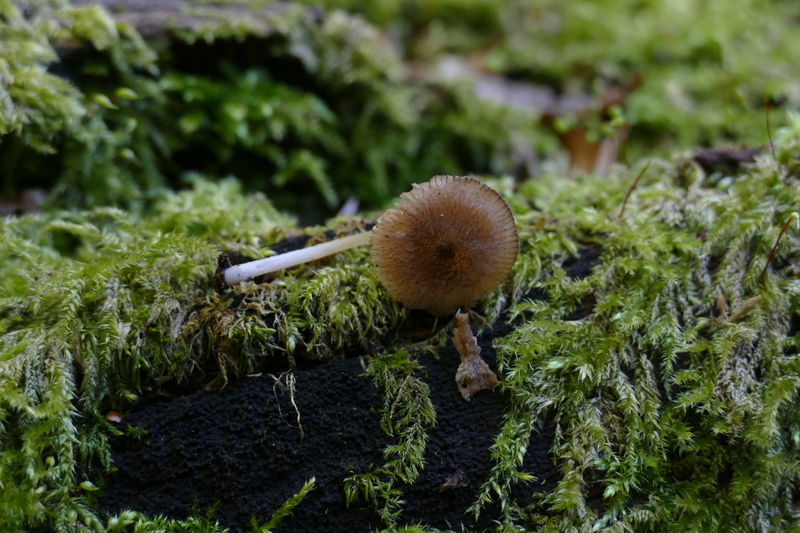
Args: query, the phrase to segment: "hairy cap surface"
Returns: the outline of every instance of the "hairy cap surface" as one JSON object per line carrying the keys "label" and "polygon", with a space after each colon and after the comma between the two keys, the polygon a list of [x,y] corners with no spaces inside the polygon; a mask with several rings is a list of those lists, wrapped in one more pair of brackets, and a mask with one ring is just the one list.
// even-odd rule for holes
{"label": "hairy cap surface", "polygon": [[518,247],[518,238],[513,216],[506,202],[497,192],[472,177],[436,176],[426,183],[413,185],[412,191],[402,194],[400,202],[381,216],[373,232],[371,255],[380,280],[394,297],[409,309],[422,309],[437,315],[453,313],[459,308],[469,308],[479,299],[487,295],[506,279],[516,259]]}

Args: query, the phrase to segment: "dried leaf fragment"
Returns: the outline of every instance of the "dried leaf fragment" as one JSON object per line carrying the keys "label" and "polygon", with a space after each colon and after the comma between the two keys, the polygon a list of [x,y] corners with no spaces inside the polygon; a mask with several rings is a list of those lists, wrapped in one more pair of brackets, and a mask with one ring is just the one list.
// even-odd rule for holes
{"label": "dried leaf fragment", "polygon": [[456,316],[458,323],[457,329],[453,339],[454,345],[461,356],[461,362],[456,373],[455,380],[464,399],[469,401],[471,396],[481,390],[493,388],[498,384],[497,376],[480,357],[480,348],[470,327],[468,314],[459,311]]}

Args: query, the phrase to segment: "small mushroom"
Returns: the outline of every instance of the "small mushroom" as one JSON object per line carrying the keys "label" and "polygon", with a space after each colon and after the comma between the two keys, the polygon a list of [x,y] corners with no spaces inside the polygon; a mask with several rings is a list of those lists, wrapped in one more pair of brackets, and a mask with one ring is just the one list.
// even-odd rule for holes
{"label": "small mushroom", "polygon": [[[437,176],[427,183],[415,185],[411,191],[400,196],[402,200],[380,218],[373,232],[371,256],[379,278],[391,294],[408,308],[425,310],[436,315],[448,314],[471,307],[479,299],[487,295],[506,279],[516,259],[518,248],[518,239],[514,218],[506,202],[498,193],[472,177]],[[498,384],[497,377],[480,357],[480,349],[470,327],[468,314],[459,312],[453,342],[462,359],[455,378],[463,398],[468,401],[472,395],[481,390],[492,388]]]}
{"label": "small mushroom", "polygon": [[436,176],[428,182],[420,185],[414,184],[412,191],[402,194],[402,200],[380,217],[373,231],[371,256],[379,278],[389,292],[409,309],[422,309],[436,315],[450,314],[461,308],[468,308],[487,295],[506,279],[516,259],[518,248],[518,238],[513,216],[506,202],[497,192],[472,177]]}
{"label": "small mushroom", "polygon": [[518,241],[513,215],[503,198],[491,188],[471,177],[436,176],[426,183],[413,185],[412,191],[402,194],[402,201],[381,216],[373,232],[364,232],[305,248],[234,266],[221,263],[217,276],[227,286],[265,274],[309,262],[362,245],[372,244],[372,258],[379,278],[393,296],[410,309],[422,309],[437,315],[454,313],[460,307],[467,308],[496,288],[508,275],[517,255]]}
{"label": "small mushroom", "polygon": [[[401,195],[401,201],[382,215],[373,231],[353,235],[311,247],[236,266],[221,266],[216,275],[228,285],[260,275],[311,261],[367,243],[372,244],[371,257],[379,279],[393,296],[409,309],[421,309],[436,315],[444,315],[472,307],[477,300],[486,296],[507,278],[517,257],[518,239],[514,218],[506,202],[497,192],[472,177],[436,176],[426,183],[413,185],[412,190]],[[456,375],[456,381],[463,398],[468,401],[475,392],[497,386],[497,377],[480,357],[480,349],[470,327],[468,313],[458,312],[457,317],[458,325],[454,335],[454,344],[462,359]]]}

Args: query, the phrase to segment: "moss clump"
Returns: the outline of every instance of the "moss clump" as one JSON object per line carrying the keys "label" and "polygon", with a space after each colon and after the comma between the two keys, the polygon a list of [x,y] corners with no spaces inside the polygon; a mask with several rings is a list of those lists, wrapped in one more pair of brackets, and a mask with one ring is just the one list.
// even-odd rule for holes
{"label": "moss clump", "polygon": [[156,205],[152,216],[144,220],[115,209],[103,208],[79,213],[57,212],[3,220],[0,232],[1,276],[7,281],[0,290],[0,416],[2,441],[0,481],[4,487],[2,527],[9,530],[44,523],[61,530],[78,524],[98,530],[98,523],[90,508],[74,497],[92,460],[109,469],[107,439],[110,429],[103,413],[129,405],[140,393],[170,382],[194,379],[206,369],[217,372],[220,379],[284,363],[299,353],[308,358],[329,358],[332,350],[359,349],[379,337],[402,316],[399,306],[378,290],[376,279],[365,274],[367,259],[332,267],[307,281],[308,268],[295,270],[296,275],[266,286],[242,286],[239,303],[213,293],[211,270],[220,247],[260,256],[268,243],[279,239],[293,226],[264,199],[243,197],[234,181],[213,185],[199,180],[194,190],[168,196]]}
{"label": "moss clump", "polygon": [[402,508],[401,491],[396,487],[414,483],[424,465],[424,453],[427,441],[426,431],[436,424],[436,415],[434,407],[428,398],[429,387],[414,373],[422,368],[406,350],[401,349],[394,353],[375,357],[370,362],[366,374],[372,377],[376,387],[384,391],[384,407],[381,425],[385,432],[396,439],[397,443],[390,446],[384,452],[387,458],[386,464],[365,473],[355,473],[343,482],[348,505],[362,500],[371,504],[385,523],[394,525],[401,514]]}
{"label": "moss clump", "polygon": [[[733,9],[723,2],[665,8],[632,2],[541,2],[532,6],[499,1],[419,3],[383,0],[364,7],[337,0],[316,1],[331,9],[325,12],[300,4],[276,7],[241,1],[225,6],[189,5],[145,41],[122,12],[114,18],[98,6],[74,7],[63,1],[37,1],[1,5],[0,29],[9,45],[0,50],[0,74],[7,90],[0,94],[0,163],[4,174],[3,193],[9,196],[33,185],[48,188],[52,204],[85,208],[109,204],[135,210],[151,205],[162,187],[183,187],[183,178],[198,170],[211,177],[234,175],[250,190],[265,191],[276,205],[317,223],[353,195],[369,208],[380,208],[421,176],[475,173],[519,173],[523,164],[537,166],[536,152],[555,147],[555,137],[538,127],[536,112],[522,113],[479,101],[470,86],[420,79],[418,67],[451,54],[467,55],[487,70],[540,84],[564,93],[598,94],[641,73],[642,85],[628,97],[623,115],[616,108],[608,125],[595,113],[584,121],[595,137],[624,123],[633,127],[628,153],[633,157],[718,141],[763,143],[763,101],[791,110],[798,103],[793,84],[799,73],[791,55],[797,9],[792,3],[747,1]],[[359,16],[333,8],[360,9],[372,25]],[[776,127],[782,124],[783,112],[770,114]],[[566,128],[575,118],[564,117],[556,123]]]}
{"label": "moss clump", "polygon": [[[503,373],[502,387],[514,398],[504,428],[493,449],[496,462],[491,478],[484,485],[474,511],[492,499],[503,501],[508,524],[527,517],[549,531],[608,529],[699,531],[764,531],[798,526],[792,495],[797,486],[798,357],[796,343],[798,241],[794,234],[780,244],[776,258],[761,276],[780,228],[798,204],[797,176],[770,158],[762,158],[752,170],[716,182],[687,164],[653,170],[635,193],[626,218],[615,218],[625,185],[591,182],[531,183],[521,192],[562,227],[566,225],[576,242],[603,250],[590,276],[572,281],[561,267],[564,256],[555,256],[536,285],[547,298],[519,302],[510,312],[521,321],[513,333],[495,344]],[[565,475],[555,490],[544,498],[539,509],[518,509],[508,498],[508,487],[522,475],[518,470],[528,435],[544,424],[555,424],[557,434],[552,454]],[[527,245],[541,250],[557,231],[548,224],[527,236]],[[757,295],[762,299],[734,320],[735,311]],[[784,144],[778,158],[791,158]]]}
{"label": "moss clump", "polygon": [[[0,93],[0,165],[4,170],[3,195],[10,196],[27,187],[55,187],[50,197],[60,205],[87,206],[110,205],[138,207],[152,198],[162,181],[154,171],[154,130],[138,122],[136,116],[141,110],[142,102],[154,97],[152,78],[157,72],[154,54],[132,27],[117,24],[105,10],[98,6],[72,7],[65,1],[3,2],[0,6],[0,31],[6,44],[0,52],[0,74],[5,90]],[[87,65],[86,70],[105,77],[106,83],[102,88],[95,85],[79,89],[74,84],[80,73],[70,71],[59,58],[56,48],[69,58],[81,57],[81,50],[89,50],[105,59]]]}

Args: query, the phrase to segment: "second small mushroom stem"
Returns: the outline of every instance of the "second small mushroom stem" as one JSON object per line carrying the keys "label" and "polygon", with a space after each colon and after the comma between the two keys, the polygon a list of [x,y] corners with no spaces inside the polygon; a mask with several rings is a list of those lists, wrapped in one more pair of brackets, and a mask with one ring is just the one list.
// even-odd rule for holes
{"label": "second small mushroom stem", "polygon": [[301,249],[230,267],[224,271],[224,282],[229,286],[239,282],[251,279],[258,276],[306,263],[359,246],[369,244],[372,232],[368,231],[336,239],[306,248]]}

